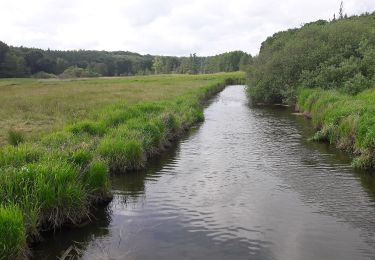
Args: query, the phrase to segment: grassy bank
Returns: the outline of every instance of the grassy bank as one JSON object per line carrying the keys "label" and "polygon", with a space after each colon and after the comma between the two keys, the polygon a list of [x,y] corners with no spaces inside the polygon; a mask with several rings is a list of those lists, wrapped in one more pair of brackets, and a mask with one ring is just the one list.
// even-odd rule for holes
{"label": "grassy bank", "polygon": [[352,163],[354,167],[363,168],[375,168],[375,89],[366,90],[354,96],[345,94],[332,90],[330,91],[318,89],[301,89],[298,94],[297,107],[300,111],[311,115],[313,124],[318,130],[312,139],[319,141],[327,141],[341,149],[346,151],[355,156]]}
{"label": "grassy bank", "polygon": [[[3,85],[0,89],[15,101],[20,89],[29,90],[30,100],[25,109],[27,114],[39,101],[39,96],[33,93],[39,91],[51,105],[62,100],[62,110],[54,110],[49,114],[48,108],[38,107],[41,117],[48,115],[60,122],[53,127],[45,131],[43,135],[36,135],[14,145],[4,145],[0,150],[0,173],[2,180],[0,184],[0,259],[12,259],[26,255],[26,243],[38,239],[40,230],[57,228],[66,223],[75,224],[90,217],[90,207],[110,197],[109,189],[110,185],[108,175],[110,171],[122,173],[131,170],[142,168],[151,156],[161,151],[182,132],[193,124],[203,120],[202,102],[219,91],[227,84],[242,82],[244,77],[243,73],[229,73],[212,75],[184,76],[134,77],[123,79],[101,79],[77,81],[53,81],[49,87],[44,86],[42,82],[39,90],[37,85],[38,81],[26,80],[15,80],[21,85]],[[16,113],[18,107],[9,102],[9,107],[5,106],[1,108],[3,114]],[[74,110],[82,108],[84,112],[77,115]],[[18,118],[8,120],[22,121],[22,114]],[[27,94],[22,94],[27,101]],[[77,94],[82,98],[74,98]],[[75,95],[69,93],[70,89]]]}

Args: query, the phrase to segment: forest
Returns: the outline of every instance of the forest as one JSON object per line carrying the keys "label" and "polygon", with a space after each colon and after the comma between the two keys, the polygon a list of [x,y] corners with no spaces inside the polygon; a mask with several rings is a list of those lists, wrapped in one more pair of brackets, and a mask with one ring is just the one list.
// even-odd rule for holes
{"label": "forest", "polygon": [[53,78],[58,76],[62,78],[87,77],[112,76],[144,75],[155,74],[195,74],[225,72],[231,72],[240,70],[245,70],[250,64],[252,60],[252,56],[242,51],[234,51],[207,57],[200,57],[195,54],[191,54],[187,57],[162,56],[142,55],[135,53],[124,51],[111,51],[73,50],[69,51],[49,50],[45,50],[32,48],[8,46],[6,43],[0,41],[0,78],[19,77]]}

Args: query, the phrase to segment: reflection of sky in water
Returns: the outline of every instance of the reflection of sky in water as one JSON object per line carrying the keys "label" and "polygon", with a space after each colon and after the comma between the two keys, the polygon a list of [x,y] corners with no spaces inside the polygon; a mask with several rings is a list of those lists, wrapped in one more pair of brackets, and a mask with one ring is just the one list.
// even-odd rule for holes
{"label": "reflection of sky in water", "polygon": [[340,159],[340,154],[331,152],[323,145],[312,143],[305,145],[306,136],[311,132],[310,125],[301,118],[294,118],[287,109],[263,108],[249,108],[243,87],[233,86],[223,91],[205,111],[206,122],[181,142],[173,155],[164,164],[146,172],[112,179],[115,192],[114,201],[109,205],[114,215],[104,235],[89,238],[84,257],[90,259],[94,258],[177,259],[202,258],[211,259],[372,259],[375,254],[375,220],[375,209],[373,200],[361,185],[358,175],[354,174],[351,168]]}

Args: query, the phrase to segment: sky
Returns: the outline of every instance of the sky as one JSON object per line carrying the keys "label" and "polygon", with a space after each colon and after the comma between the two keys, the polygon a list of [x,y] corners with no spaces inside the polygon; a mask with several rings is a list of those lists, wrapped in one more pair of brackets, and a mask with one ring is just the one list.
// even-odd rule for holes
{"label": "sky", "polygon": [[[334,13],[338,13],[341,0],[225,0],[87,0],[0,0],[0,40],[10,45],[64,50],[75,49],[106,50],[110,51],[117,50],[131,51],[143,54],[185,56],[195,52],[199,55],[213,55],[229,51],[240,50],[256,55],[259,51],[260,43],[277,31],[298,27],[305,23],[320,19],[331,19]],[[349,15],[375,11],[375,0],[344,0],[344,11]]]}

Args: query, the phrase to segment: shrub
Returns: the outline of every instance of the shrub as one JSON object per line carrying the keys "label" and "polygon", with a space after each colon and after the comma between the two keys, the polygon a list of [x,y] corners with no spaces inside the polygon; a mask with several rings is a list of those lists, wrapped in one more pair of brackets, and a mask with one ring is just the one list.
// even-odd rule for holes
{"label": "shrub", "polygon": [[56,78],[58,77],[54,74],[48,73],[43,71],[39,71],[41,72],[38,72],[32,75],[33,78],[42,79],[47,79]]}
{"label": "shrub", "polygon": [[59,75],[62,78],[72,78],[89,77],[97,77],[101,76],[100,74],[95,72],[91,70],[80,68],[76,66],[70,66],[72,67],[68,67],[63,73]]}

